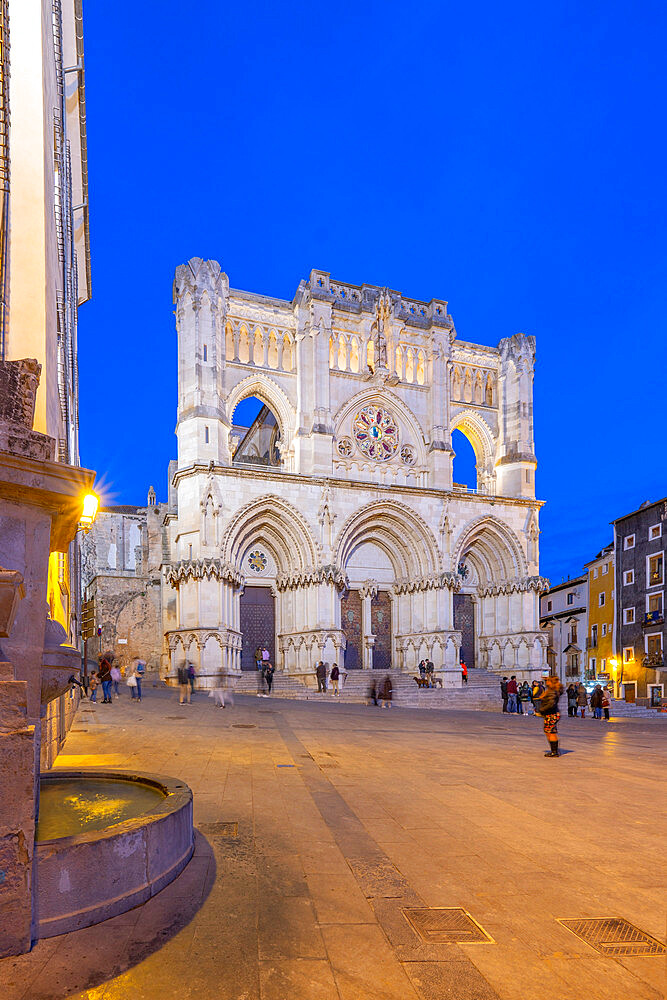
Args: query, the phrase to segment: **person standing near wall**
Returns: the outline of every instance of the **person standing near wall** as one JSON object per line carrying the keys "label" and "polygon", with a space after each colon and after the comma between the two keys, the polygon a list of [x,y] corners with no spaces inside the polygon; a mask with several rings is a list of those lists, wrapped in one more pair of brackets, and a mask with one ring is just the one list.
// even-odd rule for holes
{"label": "person standing near wall", "polygon": [[340,693],[339,688],[339,682],[340,672],[338,667],[336,663],[333,663],[331,670],[330,677],[332,685],[333,694],[337,697]]}
{"label": "person standing near wall", "polygon": [[111,692],[112,679],[111,672],[111,659],[109,654],[104,654],[100,656],[99,675],[99,679],[102,685],[103,691],[103,703],[112,703]]}
{"label": "person standing near wall", "polygon": [[121,672],[118,665],[115,660],[110,671],[114,691],[117,697],[119,694],[119,683],[121,679]]}
{"label": "person standing near wall", "polygon": [[179,704],[191,704],[191,691],[188,667],[189,665],[184,664],[178,667],[179,697]]}

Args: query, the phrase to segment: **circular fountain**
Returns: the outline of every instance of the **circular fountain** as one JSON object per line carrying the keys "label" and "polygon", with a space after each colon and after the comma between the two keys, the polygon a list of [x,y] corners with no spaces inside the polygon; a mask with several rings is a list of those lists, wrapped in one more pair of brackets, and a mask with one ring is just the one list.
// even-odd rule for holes
{"label": "circular fountain", "polygon": [[179,780],[152,775],[93,768],[85,770],[55,770],[41,775],[39,816],[36,835],[36,885],[37,937],[49,937],[84,927],[124,912],[150,898],[172,881],[185,867],[193,852],[193,814],[191,789]]}

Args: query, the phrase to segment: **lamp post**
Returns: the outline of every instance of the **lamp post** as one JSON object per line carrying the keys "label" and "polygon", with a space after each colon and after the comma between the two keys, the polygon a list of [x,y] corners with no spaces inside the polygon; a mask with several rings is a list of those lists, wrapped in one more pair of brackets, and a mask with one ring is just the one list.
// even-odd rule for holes
{"label": "lamp post", "polygon": [[[83,674],[84,688],[87,695],[87,643],[94,633],[95,609],[93,600],[83,601],[81,620],[81,633],[83,640]],[[82,503],[82,510],[79,521],[79,530],[85,534],[91,529],[99,508],[99,496],[91,492],[84,495]]]}

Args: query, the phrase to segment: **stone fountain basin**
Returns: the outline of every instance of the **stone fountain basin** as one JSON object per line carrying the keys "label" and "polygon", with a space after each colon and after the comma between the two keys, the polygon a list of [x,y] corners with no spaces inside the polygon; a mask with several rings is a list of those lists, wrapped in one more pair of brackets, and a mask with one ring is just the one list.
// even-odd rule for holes
{"label": "stone fountain basin", "polygon": [[125,772],[100,768],[73,770],[55,769],[41,775],[42,788],[51,783],[71,782],[75,787],[86,781],[108,780],[112,789],[112,782],[135,783],[159,791],[148,811],[103,828],[36,842],[36,910],[37,938],[49,937],[85,927],[124,912],[148,900],[177,877],[191,858],[194,845],[192,792],[186,784],[176,779],[137,772]]}

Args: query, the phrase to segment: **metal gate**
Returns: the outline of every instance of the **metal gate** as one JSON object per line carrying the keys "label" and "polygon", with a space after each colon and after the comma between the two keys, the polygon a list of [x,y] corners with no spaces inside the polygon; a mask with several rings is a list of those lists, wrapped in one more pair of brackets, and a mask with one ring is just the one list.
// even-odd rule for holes
{"label": "metal gate", "polygon": [[256,670],[255,651],[257,647],[265,647],[269,650],[271,661],[275,666],[275,606],[270,587],[254,586],[247,586],[240,598],[240,627],[242,634],[242,651],[241,664],[242,670]]}
{"label": "metal gate", "polygon": [[454,594],[453,604],[454,618],[454,629],[462,632],[461,656],[467,667],[475,667],[475,640],[474,617],[474,604],[471,594]]}
{"label": "metal gate", "polygon": [[362,669],[361,651],[362,629],[362,613],[361,598],[358,591],[352,590],[347,592],[341,601],[341,626],[346,638],[346,648],[344,658],[344,663],[346,670]]}

